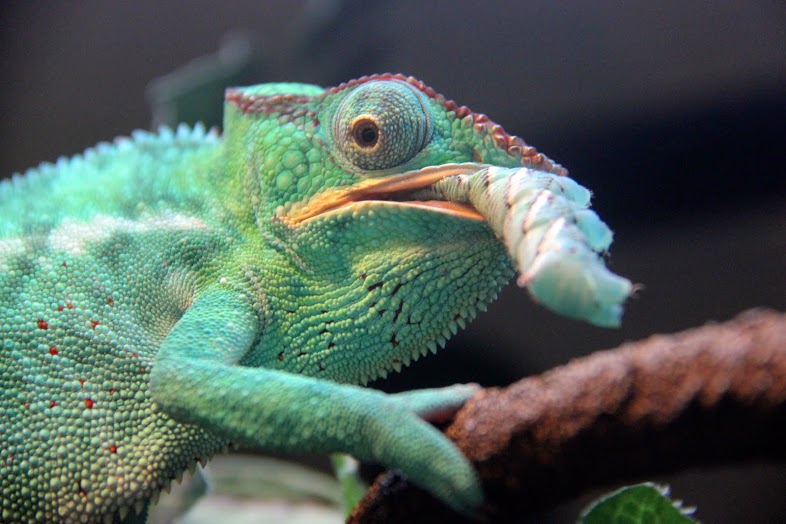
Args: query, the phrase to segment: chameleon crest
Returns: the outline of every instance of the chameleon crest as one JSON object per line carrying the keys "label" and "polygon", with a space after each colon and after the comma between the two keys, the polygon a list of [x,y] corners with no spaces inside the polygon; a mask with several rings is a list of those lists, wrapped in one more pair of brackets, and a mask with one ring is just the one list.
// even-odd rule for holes
{"label": "chameleon crest", "polygon": [[482,501],[481,490],[471,466],[452,444],[420,417],[460,406],[475,389],[463,386],[390,395],[357,386],[408,364],[440,346],[489,302],[515,273],[534,298],[557,312],[601,325],[617,325],[631,283],[609,272],[599,256],[611,243],[611,232],[589,208],[589,192],[566,176],[565,170],[483,116],[449,101],[419,81],[399,75],[375,75],[326,89],[304,84],[268,84],[227,90],[223,137],[199,127],[141,133],[38,168],[0,185],[0,398],[2,521],[66,522],[142,518],[151,502],[187,469],[233,443],[284,452],[344,452],[397,469],[459,511],[470,511]]}

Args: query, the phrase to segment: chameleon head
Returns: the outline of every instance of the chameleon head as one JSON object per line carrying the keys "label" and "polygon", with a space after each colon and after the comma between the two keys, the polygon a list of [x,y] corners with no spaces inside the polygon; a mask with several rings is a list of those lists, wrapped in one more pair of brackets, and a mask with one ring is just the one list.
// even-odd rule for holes
{"label": "chameleon head", "polygon": [[[257,229],[276,257],[286,258],[288,262],[261,268],[276,287],[265,290],[272,322],[255,352],[260,364],[348,382],[364,382],[406,365],[429,350],[434,351],[488,303],[515,272],[504,247],[471,206],[452,202],[417,199],[414,195],[446,176],[477,171],[481,165],[529,166],[561,174],[564,170],[482,115],[460,107],[415,79],[396,75],[379,75],[361,78],[329,89],[299,84],[270,84],[227,90],[225,133],[237,149],[227,157],[246,174],[243,189],[254,210]],[[342,365],[349,356],[362,365]]]}

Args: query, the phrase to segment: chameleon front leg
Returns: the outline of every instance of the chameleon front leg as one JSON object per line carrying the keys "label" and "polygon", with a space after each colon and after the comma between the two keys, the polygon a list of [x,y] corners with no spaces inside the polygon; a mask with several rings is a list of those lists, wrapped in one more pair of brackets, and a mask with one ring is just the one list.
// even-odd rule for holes
{"label": "chameleon front leg", "polygon": [[466,398],[472,389],[460,388],[394,395],[275,370],[239,366],[241,359],[251,348],[261,327],[252,305],[239,293],[216,287],[199,296],[171,331],[160,348],[151,377],[152,398],[162,410],[177,420],[198,425],[210,432],[236,442],[266,450],[279,452],[348,453],[362,460],[401,470],[416,484],[431,492],[456,510],[469,512],[483,500],[479,483],[469,462],[448,439],[419,417],[415,410],[429,411],[436,407],[455,405]]}
{"label": "chameleon front leg", "polygon": [[[399,401],[407,409],[414,412],[425,420],[432,422],[442,422],[451,417],[480,387],[474,384],[457,384],[444,388],[426,389],[403,392],[389,395]],[[360,475],[358,460],[351,456],[343,453],[333,453],[331,457],[331,463],[341,488],[345,517],[349,515],[365,493],[367,487]]]}
{"label": "chameleon front leg", "polygon": [[391,394],[390,397],[401,403],[404,408],[414,412],[425,420],[436,423],[443,422],[454,415],[472,395],[481,389],[478,384],[457,384],[447,387],[415,390]]}

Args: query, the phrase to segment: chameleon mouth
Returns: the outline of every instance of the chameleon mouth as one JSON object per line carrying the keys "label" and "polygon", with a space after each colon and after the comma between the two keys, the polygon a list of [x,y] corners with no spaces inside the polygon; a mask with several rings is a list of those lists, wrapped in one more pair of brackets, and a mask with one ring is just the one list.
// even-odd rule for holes
{"label": "chameleon mouth", "polygon": [[419,208],[472,220],[483,221],[483,216],[473,207],[464,203],[453,202],[445,200],[421,199],[417,196],[418,191],[428,188],[443,179],[452,176],[474,173],[484,166],[474,163],[458,163],[427,167],[385,177],[366,180],[352,187],[336,189],[320,195],[297,208],[291,209],[287,216],[288,221],[294,225],[300,225],[314,218],[345,210],[349,208],[358,209],[369,206],[390,205],[401,207]]}

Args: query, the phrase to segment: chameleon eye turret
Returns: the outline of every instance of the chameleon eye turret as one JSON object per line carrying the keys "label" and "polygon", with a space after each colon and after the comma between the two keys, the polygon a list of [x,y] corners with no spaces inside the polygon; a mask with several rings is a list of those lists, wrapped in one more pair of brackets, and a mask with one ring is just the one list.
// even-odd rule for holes
{"label": "chameleon eye turret", "polygon": [[377,171],[395,167],[409,160],[422,150],[431,138],[432,128],[432,116],[423,94],[406,83],[398,81],[371,81],[356,88],[340,102],[333,119],[332,136],[337,146],[337,153],[353,166],[365,171]]}

